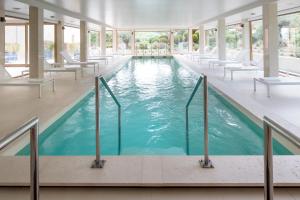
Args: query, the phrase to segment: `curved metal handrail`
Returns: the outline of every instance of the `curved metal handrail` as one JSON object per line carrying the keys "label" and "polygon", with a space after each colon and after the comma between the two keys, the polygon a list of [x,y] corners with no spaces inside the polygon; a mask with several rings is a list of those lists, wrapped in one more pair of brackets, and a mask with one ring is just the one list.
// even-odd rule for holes
{"label": "curved metal handrail", "polygon": [[273,159],[272,130],[273,130],[280,134],[285,135],[286,133],[292,135],[292,133],[288,130],[281,126],[273,120],[265,116],[264,116],[263,120],[264,132],[264,199],[267,200],[273,200],[274,189],[273,182]]}
{"label": "curved metal handrail", "polygon": [[193,91],[186,105],[186,115],[185,113],[186,119],[186,152],[188,156],[190,154],[189,149],[189,115],[188,117],[189,106],[197,91],[203,79],[203,99],[204,97],[203,104],[203,108],[204,128],[204,159],[199,161],[201,162],[200,163],[201,167],[206,168],[213,168],[213,166],[208,154],[208,89],[207,76],[203,74],[201,74]]}
{"label": "curved metal handrail", "polygon": [[103,160],[101,160],[100,143],[100,106],[99,99],[100,101],[99,80],[100,80],[103,85],[109,93],[113,99],[116,104],[118,108],[118,155],[122,154],[121,153],[121,106],[119,102],[109,87],[102,75],[99,75],[95,77],[95,99],[96,119],[96,158],[92,165],[92,168],[102,168],[104,165],[105,161]]}
{"label": "curved metal handrail", "polygon": [[0,151],[2,150],[15,141],[15,140],[29,132],[30,132],[30,188],[31,200],[38,200],[39,198],[39,162],[38,145],[39,123],[39,118],[35,117],[24,124],[17,129],[0,140]]}

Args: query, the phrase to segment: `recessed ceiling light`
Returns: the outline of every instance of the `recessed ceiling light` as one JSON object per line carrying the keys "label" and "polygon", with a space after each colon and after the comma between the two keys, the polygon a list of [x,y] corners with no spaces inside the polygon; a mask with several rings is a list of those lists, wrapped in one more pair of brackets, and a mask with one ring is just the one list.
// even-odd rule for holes
{"label": "recessed ceiling light", "polygon": [[17,7],[12,8],[15,10],[20,10],[22,8]]}

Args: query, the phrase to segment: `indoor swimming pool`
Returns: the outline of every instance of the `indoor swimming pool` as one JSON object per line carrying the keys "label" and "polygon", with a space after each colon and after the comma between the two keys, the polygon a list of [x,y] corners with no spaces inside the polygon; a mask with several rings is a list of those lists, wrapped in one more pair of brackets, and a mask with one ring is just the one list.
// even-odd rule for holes
{"label": "indoor swimming pool", "polygon": [[[120,70],[107,80],[109,86],[121,104],[122,120],[122,144],[121,155],[186,155],[185,112],[185,106],[194,88],[199,77],[193,71],[181,66],[172,58],[133,58]],[[263,155],[263,130],[237,109],[223,97],[213,89],[209,88],[208,102],[209,106],[209,152],[213,155]],[[41,155],[95,155],[95,99],[94,92],[91,92],[41,134],[39,140],[40,144],[39,149]],[[108,92],[102,86],[101,91],[101,152],[105,155],[116,155],[118,151],[118,119],[117,107]],[[196,94],[190,106],[189,116],[190,142],[190,155],[196,155],[203,154],[203,103],[201,87]],[[274,154],[286,155],[291,153],[281,144],[274,140]],[[19,155],[28,154],[28,145],[17,154]]]}

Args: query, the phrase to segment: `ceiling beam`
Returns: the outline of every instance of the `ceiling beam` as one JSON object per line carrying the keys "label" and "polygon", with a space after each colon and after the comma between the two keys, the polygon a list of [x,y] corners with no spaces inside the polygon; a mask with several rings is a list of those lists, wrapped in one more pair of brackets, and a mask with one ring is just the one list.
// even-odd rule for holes
{"label": "ceiling beam", "polygon": [[84,16],[82,14],[68,10],[58,6],[52,4],[44,1],[32,0],[15,0],[32,6],[33,6],[48,10],[53,12],[57,13],[81,20],[85,21],[102,26],[103,26],[110,28],[114,28],[110,25],[109,25],[97,20]]}
{"label": "ceiling beam", "polygon": [[208,19],[201,21],[194,26],[198,26],[215,21],[221,18],[225,18],[236,14],[239,13],[255,8],[261,6],[266,3],[279,1],[277,0],[258,0],[254,2],[238,8],[232,10],[227,12],[225,12],[221,14],[214,17],[212,17]]}

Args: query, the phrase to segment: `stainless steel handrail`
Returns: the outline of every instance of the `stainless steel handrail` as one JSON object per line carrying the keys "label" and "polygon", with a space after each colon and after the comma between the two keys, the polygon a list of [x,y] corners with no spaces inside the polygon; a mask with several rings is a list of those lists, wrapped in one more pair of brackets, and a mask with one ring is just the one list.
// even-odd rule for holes
{"label": "stainless steel handrail", "polygon": [[292,133],[288,130],[284,128],[274,121],[269,118],[265,116],[264,119],[263,123],[264,127],[264,199],[267,200],[273,200],[274,189],[273,182],[273,157],[272,138],[272,129],[280,134],[288,134],[292,135]]}
{"label": "stainless steel handrail", "polygon": [[92,165],[92,168],[103,168],[105,161],[106,160],[101,160],[100,140],[100,102],[99,79],[113,99],[116,104],[118,108],[118,153],[120,156],[121,152],[121,106],[119,102],[109,87],[107,83],[103,77],[101,76],[103,75],[99,75],[95,77],[95,99],[96,119],[96,158]]}
{"label": "stainless steel handrail", "polygon": [[38,200],[39,198],[39,164],[38,149],[38,145],[39,123],[39,119],[35,117],[29,121],[24,124],[16,130],[0,140],[0,151],[7,147],[9,145],[17,139],[25,134],[29,131],[30,131],[30,188],[31,200]]}
{"label": "stainless steel handrail", "polygon": [[203,79],[203,111],[204,117],[203,115],[204,123],[204,159],[199,161],[202,168],[213,168],[213,165],[210,159],[209,160],[208,143],[208,139],[209,141],[208,134],[208,89],[207,76],[203,74],[201,74],[193,91],[186,105],[186,151],[188,156],[189,154],[189,119],[188,114],[189,106],[197,91]]}
{"label": "stainless steel handrail", "polygon": [[197,82],[191,95],[185,107],[186,111],[185,113],[186,121],[186,154],[188,155],[190,154],[189,149],[189,111],[188,113],[189,109],[189,106],[192,100],[200,85],[203,79],[203,78],[201,75]]}
{"label": "stainless steel handrail", "polygon": [[103,77],[100,78],[100,79],[102,83],[109,93],[113,99],[116,104],[118,108],[118,153],[120,156],[121,152],[121,106],[115,95],[113,93],[107,83]]}

